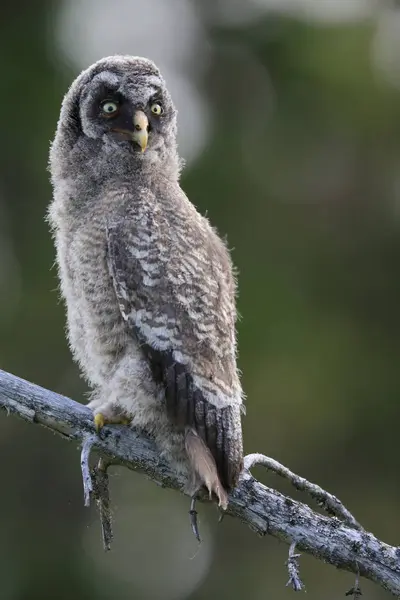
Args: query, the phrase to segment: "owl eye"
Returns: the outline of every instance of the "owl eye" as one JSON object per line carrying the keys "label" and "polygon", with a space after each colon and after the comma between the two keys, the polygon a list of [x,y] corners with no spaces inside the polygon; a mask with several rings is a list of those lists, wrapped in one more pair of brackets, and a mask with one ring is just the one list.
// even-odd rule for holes
{"label": "owl eye", "polygon": [[116,102],[110,101],[104,101],[106,102],[102,103],[101,108],[102,111],[105,116],[113,116],[118,112],[119,108],[118,104]]}
{"label": "owl eye", "polygon": [[159,116],[163,113],[163,108],[160,102],[154,102],[151,106],[151,112],[156,115]]}

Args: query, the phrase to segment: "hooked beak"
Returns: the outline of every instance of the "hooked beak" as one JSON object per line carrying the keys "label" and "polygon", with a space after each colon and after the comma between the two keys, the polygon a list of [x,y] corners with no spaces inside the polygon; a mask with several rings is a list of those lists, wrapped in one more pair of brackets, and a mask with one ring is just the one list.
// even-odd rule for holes
{"label": "hooked beak", "polygon": [[137,110],[134,114],[133,119],[134,131],[132,135],[133,141],[137,143],[141,148],[143,153],[146,149],[148,144],[148,127],[149,123],[147,117],[143,111]]}

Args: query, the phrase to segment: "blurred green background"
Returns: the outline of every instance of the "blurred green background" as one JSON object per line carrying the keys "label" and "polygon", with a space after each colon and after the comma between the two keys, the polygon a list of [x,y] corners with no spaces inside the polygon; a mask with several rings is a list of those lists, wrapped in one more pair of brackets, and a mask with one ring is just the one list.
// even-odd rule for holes
{"label": "blurred green background", "polygon": [[[262,451],[338,495],[367,529],[391,544],[400,544],[399,500],[400,490],[398,441],[400,402],[400,9],[395,3],[361,0],[120,0],[20,0],[3,7],[0,22],[1,81],[0,212],[0,368],[85,402],[86,387],[72,362],[64,336],[64,309],[58,298],[53,246],[44,217],[51,195],[47,169],[48,146],[55,129],[62,97],[73,78],[94,60],[111,53],[143,54],[160,65],[179,109],[180,145],[187,164],[181,183],[191,199],[228,238],[239,273],[239,350],[248,410],[244,423],[245,452]],[[40,429],[0,414],[0,442],[2,469],[0,504],[0,598],[6,600],[72,599],[81,600],[248,598],[253,600],[289,598],[294,592],[285,587],[287,547],[272,538],[259,539],[243,525],[228,518],[219,526],[215,507],[200,505],[200,523],[204,542],[199,551],[189,529],[187,499],[122,469],[113,469],[111,483],[116,539],[111,553],[103,554],[96,509],[84,509],[77,448]],[[355,578],[303,555],[300,561],[309,599],[341,598]],[[260,480],[292,495],[288,484],[255,469]],[[377,599],[388,595],[376,586],[363,581],[364,598]]]}

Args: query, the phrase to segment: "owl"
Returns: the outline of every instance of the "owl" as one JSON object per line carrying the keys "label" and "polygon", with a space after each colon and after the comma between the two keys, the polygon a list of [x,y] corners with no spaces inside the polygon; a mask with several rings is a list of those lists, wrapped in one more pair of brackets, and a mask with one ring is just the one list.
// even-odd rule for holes
{"label": "owl", "polygon": [[146,432],[156,443],[160,453],[187,482],[186,491],[193,499],[203,486],[223,510],[227,508],[229,491],[236,486],[243,464],[241,415],[243,411],[243,396],[236,360],[236,283],[231,259],[226,246],[208,220],[198,212],[179,185],[182,163],[177,150],[177,113],[163,78],[155,64],[148,59],[128,56],[111,56],[98,61],[78,76],[64,97],[54,140],[51,144],[49,166],[53,191],[48,217],[55,244],[61,294],[66,306],[68,340],[73,355],[92,390],[89,405],[98,431],[107,424],[124,423]]}

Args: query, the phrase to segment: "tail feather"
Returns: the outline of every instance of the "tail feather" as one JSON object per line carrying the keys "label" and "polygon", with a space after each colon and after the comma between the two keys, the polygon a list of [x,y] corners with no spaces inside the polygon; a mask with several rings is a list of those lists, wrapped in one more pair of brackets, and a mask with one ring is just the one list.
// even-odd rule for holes
{"label": "tail feather", "polygon": [[219,506],[225,511],[228,505],[228,497],[226,492],[222,485],[219,477],[215,460],[210,450],[195,430],[190,428],[186,430],[185,442],[186,450],[192,467],[198,476],[207,488],[211,499],[212,493],[216,495],[219,501]]}

